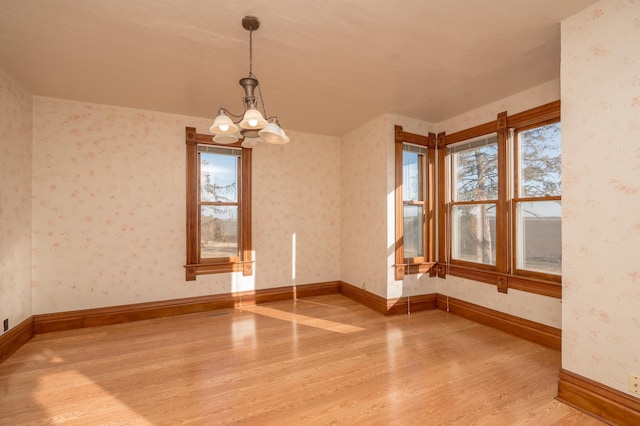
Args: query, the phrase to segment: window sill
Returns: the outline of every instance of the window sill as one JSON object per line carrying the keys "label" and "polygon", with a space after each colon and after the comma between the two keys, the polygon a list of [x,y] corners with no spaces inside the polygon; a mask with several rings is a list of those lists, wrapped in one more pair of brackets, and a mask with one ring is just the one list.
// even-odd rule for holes
{"label": "window sill", "polygon": [[227,262],[225,263],[205,263],[184,265],[186,277],[186,281],[195,281],[198,274],[199,275],[221,273],[238,272],[242,272],[244,277],[252,275],[253,267],[253,262]]}
{"label": "window sill", "polygon": [[429,273],[430,276],[436,276],[436,262],[422,262],[424,263],[402,264],[398,264],[394,265],[395,271],[395,280],[402,280],[405,275],[409,275],[422,274]]}

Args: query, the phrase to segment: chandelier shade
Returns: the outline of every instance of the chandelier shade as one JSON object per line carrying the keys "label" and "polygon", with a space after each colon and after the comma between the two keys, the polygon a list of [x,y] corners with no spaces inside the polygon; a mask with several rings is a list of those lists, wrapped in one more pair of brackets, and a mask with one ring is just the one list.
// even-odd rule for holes
{"label": "chandelier shade", "polygon": [[241,144],[242,147],[247,148],[254,148],[259,145],[263,141],[259,138],[245,137],[242,143]]}
{"label": "chandelier shade", "polygon": [[250,129],[255,130],[264,128],[269,123],[265,119],[262,114],[259,110],[254,108],[250,108],[244,113],[242,121],[239,124],[240,127],[244,129]]}
{"label": "chandelier shade", "polygon": [[[245,16],[242,20],[242,25],[249,33],[249,75],[239,80],[239,84],[243,87],[245,94],[243,98],[244,112],[238,115],[233,114],[226,108],[220,107],[209,132],[213,134],[213,141],[222,144],[232,144],[243,138],[242,146],[246,148],[253,148],[261,143],[278,144],[284,144],[289,142],[289,138],[280,127],[276,116],[268,116],[265,109],[264,102],[258,80],[253,73],[253,64],[252,33],[260,27],[260,20],[253,16]],[[257,88],[259,99],[255,94]],[[262,110],[258,108],[259,103]]]}
{"label": "chandelier shade", "polygon": [[213,137],[213,141],[220,144],[231,144],[237,142],[239,139],[237,135],[233,134],[218,134]]}
{"label": "chandelier shade", "polygon": [[286,135],[284,131],[279,126],[276,120],[273,120],[266,125],[263,129],[258,132],[259,136],[266,142],[272,144],[285,144],[289,142],[289,139]]}
{"label": "chandelier shade", "polygon": [[216,135],[231,134],[237,133],[239,129],[237,125],[233,122],[231,118],[225,114],[224,109],[220,109],[220,110],[211,127],[210,128],[210,132],[216,134]]}

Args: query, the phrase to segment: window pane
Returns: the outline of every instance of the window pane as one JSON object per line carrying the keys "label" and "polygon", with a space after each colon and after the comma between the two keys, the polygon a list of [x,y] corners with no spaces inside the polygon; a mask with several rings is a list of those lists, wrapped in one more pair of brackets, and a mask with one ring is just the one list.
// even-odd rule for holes
{"label": "window pane", "polygon": [[238,158],[235,156],[200,152],[200,193],[201,201],[208,202],[237,202],[238,198],[237,184],[238,174]]}
{"label": "window pane", "polygon": [[424,256],[423,249],[423,207],[420,205],[404,205],[404,257],[409,258],[420,257]]}
{"label": "window pane", "polygon": [[495,245],[495,204],[479,204],[475,205],[456,205],[452,207],[452,255],[453,259],[485,264],[491,265],[495,265],[495,256],[496,252]]}
{"label": "window pane", "polygon": [[421,181],[420,160],[420,154],[413,152],[403,151],[403,200],[407,201],[411,200],[416,201],[422,201],[422,197],[420,185]]}
{"label": "window pane", "polygon": [[238,206],[201,206],[200,225],[200,258],[207,258],[234,257],[239,256],[238,229]]}
{"label": "window pane", "polygon": [[557,274],[561,274],[561,263],[562,259],[561,244],[561,201],[541,201],[539,202],[525,202],[517,203],[516,210],[516,233],[517,255],[516,267],[520,269]]}
{"label": "window pane", "polygon": [[492,200],[497,199],[498,193],[498,161],[497,156],[498,148],[497,143],[494,143],[452,154],[453,160],[454,183],[453,188],[455,192],[454,197],[454,201],[459,201]]}
{"label": "window pane", "polygon": [[560,122],[520,132],[519,137],[520,185],[520,197],[538,197],[547,195],[556,196],[561,195],[561,127]]}

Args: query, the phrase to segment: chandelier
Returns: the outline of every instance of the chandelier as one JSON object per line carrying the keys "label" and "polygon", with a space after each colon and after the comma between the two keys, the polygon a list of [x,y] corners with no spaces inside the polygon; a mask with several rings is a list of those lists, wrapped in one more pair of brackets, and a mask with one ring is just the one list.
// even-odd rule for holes
{"label": "chandelier", "polygon": [[[239,84],[243,87],[245,94],[243,98],[244,112],[240,115],[232,114],[227,108],[220,106],[218,114],[210,128],[210,132],[214,134],[213,141],[220,144],[231,144],[237,142],[242,136],[243,140],[241,145],[246,148],[252,148],[263,142],[274,144],[285,144],[289,142],[289,138],[281,128],[276,116],[267,116],[258,80],[253,73],[253,66],[252,33],[259,28],[260,20],[253,16],[243,16],[242,21],[242,27],[249,31],[249,75],[239,80]],[[258,101],[254,93],[257,88],[262,112],[258,108]]]}

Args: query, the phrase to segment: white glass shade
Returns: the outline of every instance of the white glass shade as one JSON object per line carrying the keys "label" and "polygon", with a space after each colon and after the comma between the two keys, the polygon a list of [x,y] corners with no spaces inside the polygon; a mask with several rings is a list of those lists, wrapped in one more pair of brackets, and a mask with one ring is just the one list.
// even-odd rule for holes
{"label": "white glass shade", "polygon": [[287,143],[291,140],[290,139],[286,134],[284,131],[284,130],[281,129],[281,132],[284,139],[284,142],[281,143],[285,144]]}
{"label": "white glass shade", "polygon": [[266,127],[258,132],[261,138],[266,142],[272,144],[285,144],[289,142],[289,138],[285,134],[283,130],[274,122],[270,122]]}
{"label": "white glass shade", "polygon": [[239,130],[237,125],[225,114],[221,112],[215,119],[212,125],[209,129],[211,133],[218,135],[223,135],[234,134]]}
{"label": "white glass shade", "polygon": [[213,141],[220,144],[231,144],[236,142],[240,139],[234,134],[218,134],[213,137]]}
{"label": "white glass shade", "polygon": [[241,144],[242,147],[247,148],[255,148],[262,140],[259,138],[247,138],[249,137],[245,138]]}
{"label": "white glass shade", "polygon": [[239,124],[241,128],[248,129],[260,129],[265,127],[268,123],[262,115],[258,110],[254,108],[249,108],[245,113],[242,120]]}

